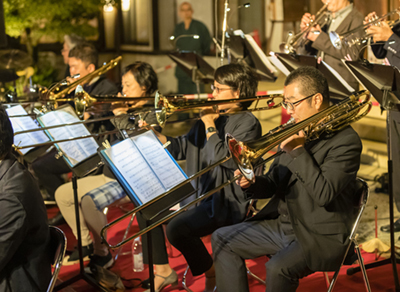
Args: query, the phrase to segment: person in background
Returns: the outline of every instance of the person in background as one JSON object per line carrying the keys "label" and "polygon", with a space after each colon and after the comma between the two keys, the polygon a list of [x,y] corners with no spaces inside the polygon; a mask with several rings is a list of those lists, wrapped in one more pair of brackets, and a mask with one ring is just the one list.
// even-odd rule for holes
{"label": "person in background", "polygon": [[73,34],[69,35],[65,35],[64,38],[63,49],[62,47],[61,53],[63,57],[64,64],[66,64],[67,65],[64,76],[62,77],[66,77],[70,76],[69,65],[69,51],[75,47],[77,45],[85,42],[85,38],[75,35],[76,34]]}
{"label": "person in background", "polygon": [[14,133],[9,119],[4,109],[0,108],[0,291],[5,292],[31,291],[36,292],[46,291],[51,278],[51,268],[52,260],[49,251],[49,245],[50,235],[46,211],[38,185],[31,173],[21,164],[17,161],[11,152]]}
{"label": "person in background", "polygon": [[[209,53],[212,39],[206,26],[201,22],[192,18],[194,12],[192,6],[189,2],[182,2],[179,7],[179,16],[182,20],[182,22],[178,23],[175,28],[173,34],[176,48],[180,51],[194,52],[200,55],[205,55]],[[196,84],[192,81],[192,77],[190,76],[177,66],[176,68],[175,75],[178,81],[178,94],[192,94],[197,93],[197,89]],[[202,85],[200,89],[200,93],[204,92],[204,86]],[[193,38],[194,34],[198,36],[198,38]]]}

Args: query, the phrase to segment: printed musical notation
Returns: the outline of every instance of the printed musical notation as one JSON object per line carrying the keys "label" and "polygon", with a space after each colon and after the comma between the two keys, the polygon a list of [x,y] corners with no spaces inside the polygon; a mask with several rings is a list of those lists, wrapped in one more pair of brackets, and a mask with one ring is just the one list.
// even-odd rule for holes
{"label": "printed musical notation", "polygon": [[179,167],[162,146],[152,131],[148,131],[142,134],[123,141],[107,149],[103,150],[125,181],[143,204],[147,202],[163,193],[170,188],[185,180],[186,176]]}
{"label": "printed musical notation", "polygon": [[[63,155],[67,157],[72,167],[88,158],[96,153],[98,145],[95,139],[91,137],[88,138],[58,143],[59,147],[63,153]],[[76,115],[72,107],[68,106],[58,110],[49,112],[43,115],[38,118],[42,123],[45,126],[63,125],[67,123],[77,122],[79,119]],[[83,123],[79,125],[65,126],[47,130],[53,140],[61,140],[90,135],[90,133]]]}
{"label": "printed musical notation", "polygon": [[[9,116],[12,126],[14,132],[36,129],[41,128],[34,121],[31,117],[29,117],[25,109],[21,105],[17,105],[6,109],[7,115]],[[49,141],[49,139],[43,131],[37,131],[23,134],[19,134],[14,137],[14,145],[19,146],[24,146],[42,143]],[[34,149],[32,147],[21,149],[17,150],[24,155],[32,149]],[[18,116],[20,115],[27,115],[27,117],[12,117],[14,116]]]}

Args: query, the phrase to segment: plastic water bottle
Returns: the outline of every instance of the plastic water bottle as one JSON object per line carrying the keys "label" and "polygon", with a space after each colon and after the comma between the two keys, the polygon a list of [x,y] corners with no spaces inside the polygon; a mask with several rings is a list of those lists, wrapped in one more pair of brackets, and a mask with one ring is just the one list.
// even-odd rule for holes
{"label": "plastic water bottle", "polygon": [[132,244],[133,265],[133,271],[136,272],[140,272],[144,270],[143,259],[142,246],[141,239],[140,237],[136,237]]}

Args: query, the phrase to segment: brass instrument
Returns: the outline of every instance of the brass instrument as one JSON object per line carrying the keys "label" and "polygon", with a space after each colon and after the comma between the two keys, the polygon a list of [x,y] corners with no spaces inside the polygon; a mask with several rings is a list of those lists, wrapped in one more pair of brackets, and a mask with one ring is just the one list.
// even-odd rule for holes
{"label": "brass instrument", "polygon": [[[230,155],[200,171],[166,192],[146,203],[134,209],[112,222],[104,226],[101,232],[102,239],[110,248],[115,249],[120,247],[137,237],[144,234],[181,213],[186,209],[191,206],[210,196],[243,176],[249,179],[255,178],[253,170],[257,167],[281,154],[281,151],[267,158],[261,163],[261,157],[270,150],[278,145],[283,141],[299,131],[304,130],[308,141],[316,139],[322,134],[326,132],[332,132],[340,130],[349,124],[358,120],[365,116],[370,110],[372,105],[369,99],[369,94],[366,90],[348,97],[349,99],[328,108],[314,115],[303,121],[294,124],[290,122],[288,124],[271,131],[256,141],[245,143],[236,141],[231,135],[227,134],[225,139],[230,150]],[[161,199],[167,196],[187,183],[193,180],[219,165],[229,160],[232,157],[238,164],[242,174],[236,176],[212,190],[204,194],[177,210],[115,245],[108,243],[105,233],[111,227],[134,213],[138,212]],[[359,97],[366,96],[364,100],[360,102]]]}
{"label": "brass instrument", "polygon": [[[240,99],[214,100],[186,100],[181,98],[177,98],[169,100],[168,97],[164,96],[157,92],[155,96],[155,103],[157,120],[160,126],[164,127],[167,120],[174,112],[185,111],[189,110],[193,111],[196,110],[200,111],[203,107],[213,107],[216,112],[218,105],[229,104],[236,104],[251,101],[257,101],[254,109],[246,110],[251,112],[255,111],[266,110],[276,108],[281,106],[281,102],[276,102],[275,99],[283,99],[283,95],[279,94],[271,95],[258,96]],[[258,108],[258,102],[262,100],[266,100],[268,106]],[[231,112],[223,113],[221,112],[222,115],[227,114],[234,114],[242,111],[240,108]]]}
{"label": "brass instrument", "polygon": [[[246,143],[238,141],[232,136],[227,134],[226,141],[234,160],[245,177],[249,180],[254,180],[254,165],[270,150],[292,135],[304,129],[306,141],[311,141],[319,138],[320,135],[325,132],[334,132],[340,130],[349,124],[359,120],[363,117],[370,111],[372,104],[369,100],[369,91],[363,91],[352,95],[347,99],[320,112],[300,122],[290,125],[282,130],[267,134],[255,141]],[[360,102],[359,98],[365,95],[366,96],[364,100]]]}
{"label": "brass instrument", "polygon": [[[384,19],[394,14],[398,14],[400,17],[400,7],[384,15],[345,33],[340,35],[335,32],[330,32],[329,36],[331,41],[333,45],[336,49],[340,49],[344,48],[347,50],[353,50],[354,53],[359,53],[364,47],[368,45],[368,41],[373,36],[365,31],[371,26],[381,26],[382,22],[385,21]],[[392,21],[386,21],[391,28],[400,23],[400,19]]]}
{"label": "brass instrument", "polygon": [[306,29],[302,31],[295,35],[294,35],[293,31],[289,31],[288,36],[286,42],[280,45],[280,51],[287,54],[291,53],[295,53],[298,48],[305,45],[308,41],[306,38],[307,34],[310,33],[311,29],[317,25],[321,25],[319,26],[322,27],[329,21],[329,13],[327,10],[328,4],[329,6],[329,1],[326,1],[322,8],[315,14],[315,19],[310,19]]}

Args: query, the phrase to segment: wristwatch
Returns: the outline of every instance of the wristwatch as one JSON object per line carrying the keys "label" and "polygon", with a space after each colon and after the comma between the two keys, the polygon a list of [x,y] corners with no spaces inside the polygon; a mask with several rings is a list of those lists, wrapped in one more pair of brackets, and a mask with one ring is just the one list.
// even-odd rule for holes
{"label": "wristwatch", "polygon": [[214,127],[210,127],[206,129],[206,135],[210,133],[216,132],[217,133],[218,133],[217,129]]}

